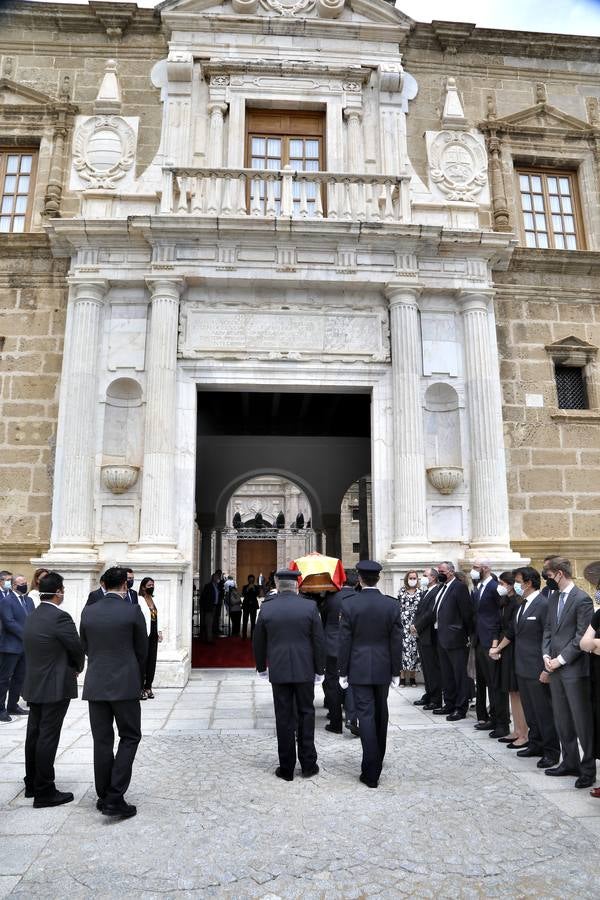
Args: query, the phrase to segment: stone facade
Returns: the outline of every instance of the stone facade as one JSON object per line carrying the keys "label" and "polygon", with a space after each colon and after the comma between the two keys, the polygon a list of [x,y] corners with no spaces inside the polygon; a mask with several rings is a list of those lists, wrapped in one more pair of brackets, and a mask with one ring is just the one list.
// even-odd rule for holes
{"label": "stone facade", "polygon": [[[166,625],[157,674],[164,683],[183,683],[189,670],[192,579],[198,552],[210,568],[214,537],[207,523],[194,523],[197,390],[367,393],[371,399],[371,553],[385,562],[385,586],[395,591],[405,570],[446,556],[463,562],[485,554],[500,568],[557,550],[574,558],[578,570],[595,557],[600,528],[600,485],[595,473],[600,451],[600,388],[596,358],[600,335],[599,279],[600,39],[494,31],[458,23],[417,24],[383,0],[224,0],[169,0],[153,11],[126,4],[28,4],[13,0],[0,10],[0,125],[2,147],[39,147],[29,233],[5,237],[0,276],[5,309],[0,470],[5,558],[14,568],[38,556],[67,575],[75,615],[102,567],[116,561],[154,571]],[[579,250],[527,250],[515,166],[572,171],[581,208]],[[323,115],[323,164],[317,171],[248,168],[246,112],[265,108]],[[584,373],[589,409],[559,410],[553,366],[579,367]],[[307,482],[315,527],[332,547],[340,535],[339,501],[333,516]],[[234,489],[223,484],[219,501],[224,509]]]}

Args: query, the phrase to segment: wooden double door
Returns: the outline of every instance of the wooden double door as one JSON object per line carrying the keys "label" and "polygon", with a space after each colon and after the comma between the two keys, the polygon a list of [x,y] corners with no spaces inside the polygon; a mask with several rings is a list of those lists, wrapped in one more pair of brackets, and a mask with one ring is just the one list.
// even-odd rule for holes
{"label": "wooden double door", "polygon": [[249,574],[254,574],[257,582],[261,573],[267,581],[271,572],[277,569],[277,540],[237,540],[237,570],[236,574],[237,584],[240,589],[247,583]]}

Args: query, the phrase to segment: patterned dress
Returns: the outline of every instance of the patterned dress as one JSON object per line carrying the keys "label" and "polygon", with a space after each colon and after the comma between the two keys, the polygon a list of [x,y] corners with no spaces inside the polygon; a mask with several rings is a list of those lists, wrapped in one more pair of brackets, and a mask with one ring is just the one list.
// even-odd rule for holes
{"label": "patterned dress", "polygon": [[422,592],[418,589],[412,594],[408,593],[404,586],[399,591],[398,598],[401,608],[401,618],[403,629],[403,638],[402,669],[406,671],[415,671],[420,670],[417,642],[416,636],[412,635],[410,631],[410,627],[413,623],[414,616],[418,605],[422,596]]}

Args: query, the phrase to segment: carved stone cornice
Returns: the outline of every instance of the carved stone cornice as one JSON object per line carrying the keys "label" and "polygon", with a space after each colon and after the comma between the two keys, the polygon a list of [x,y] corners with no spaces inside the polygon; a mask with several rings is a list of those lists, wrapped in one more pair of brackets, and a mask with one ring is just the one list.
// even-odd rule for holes
{"label": "carved stone cornice", "polygon": [[242,75],[248,73],[263,75],[276,75],[284,77],[305,76],[314,76],[339,78],[349,83],[366,83],[371,75],[371,69],[363,66],[347,66],[316,62],[292,61],[280,61],[265,59],[213,58],[203,65],[203,74],[210,79],[235,75]]}
{"label": "carved stone cornice", "polygon": [[73,118],[79,110],[77,105],[64,98],[56,98],[33,89],[3,76],[0,80],[0,120],[6,125],[12,122],[25,124],[55,121],[62,117]]}

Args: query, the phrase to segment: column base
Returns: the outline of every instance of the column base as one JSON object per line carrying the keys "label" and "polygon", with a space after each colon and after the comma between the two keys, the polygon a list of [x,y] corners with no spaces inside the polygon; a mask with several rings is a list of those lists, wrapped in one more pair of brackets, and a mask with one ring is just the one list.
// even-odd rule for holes
{"label": "column base", "polygon": [[409,566],[426,564],[431,565],[436,557],[437,550],[432,543],[427,541],[420,542],[408,541],[406,543],[399,541],[394,541],[389,552],[386,554],[385,563],[386,567],[400,565],[405,567]]}
{"label": "column base", "polygon": [[185,686],[189,680],[191,669],[191,660],[190,656],[186,650],[172,650],[166,651],[164,656],[161,656],[159,644],[159,655],[157,661],[156,673],[153,685],[154,688],[181,688]]}
{"label": "column base", "polygon": [[98,549],[88,544],[81,544],[53,544],[40,558],[31,560],[32,565],[41,566],[50,566],[54,569],[60,565],[75,566],[79,565],[83,568],[90,567],[98,567],[102,564],[99,556]]}
{"label": "column base", "polygon": [[510,546],[494,544],[481,544],[473,544],[465,551],[463,556],[458,561],[460,567],[466,569],[477,559],[488,559],[492,564],[493,571],[498,575],[502,571],[510,570],[530,564],[530,558],[523,557],[518,553],[513,551]]}
{"label": "column base", "polygon": [[142,562],[155,564],[157,561],[173,563],[180,563],[184,562],[183,558],[175,543],[141,543],[130,545],[127,557],[127,562]]}

